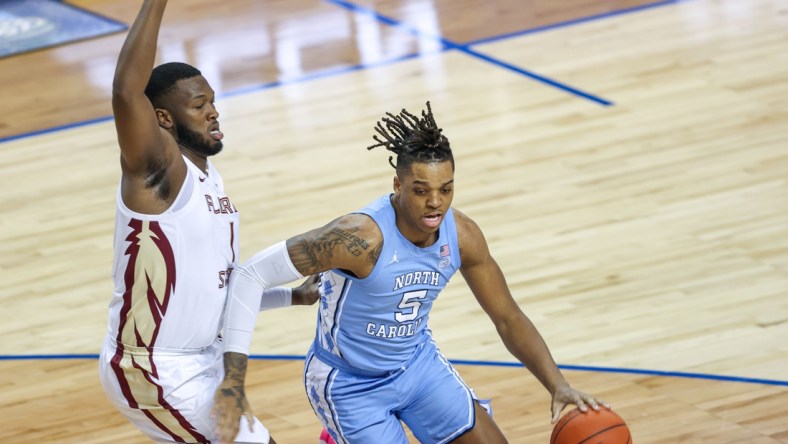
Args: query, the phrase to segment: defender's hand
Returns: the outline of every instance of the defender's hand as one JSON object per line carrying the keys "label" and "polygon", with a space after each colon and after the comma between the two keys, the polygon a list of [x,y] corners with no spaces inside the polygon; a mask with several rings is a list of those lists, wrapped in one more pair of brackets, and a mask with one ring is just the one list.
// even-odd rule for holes
{"label": "defender's hand", "polygon": [[315,274],[306,279],[300,286],[293,288],[291,305],[312,305],[318,301],[320,297],[319,286],[319,275]]}

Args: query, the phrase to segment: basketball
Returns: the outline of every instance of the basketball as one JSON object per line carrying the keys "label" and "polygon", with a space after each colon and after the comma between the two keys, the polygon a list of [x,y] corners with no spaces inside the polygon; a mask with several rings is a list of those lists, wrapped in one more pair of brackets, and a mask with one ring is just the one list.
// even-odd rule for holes
{"label": "basketball", "polygon": [[619,415],[612,411],[601,407],[599,411],[589,409],[585,414],[576,408],[566,413],[555,425],[550,440],[550,444],[632,444],[632,438],[628,427],[623,419]]}

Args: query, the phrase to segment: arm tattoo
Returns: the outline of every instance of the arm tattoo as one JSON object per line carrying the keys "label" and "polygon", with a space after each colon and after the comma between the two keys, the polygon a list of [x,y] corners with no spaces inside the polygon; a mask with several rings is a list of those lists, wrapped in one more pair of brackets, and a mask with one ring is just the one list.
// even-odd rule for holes
{"label": "arm tattoo", "polygon": [[241,387],[243,387],[248,363],[248,358],[246,355],[239,353],[229,352],[224,354],[225,380],[231,380]]}
{"label": "arm tattoo", "polygon": [[220,393],[226,398],[231,398],[235,400],[236,407],[243,412],[246,403],[244,383],[248,360],[247,356],[239,353],[229,352],[224,354],[225,380],[233,382],[231,386],[225,386],[220,389]]}
{"label": "arm tattoo", "polygon": [[370,246],[368,241],[353,234],[360,229],[345,230],[334,226],[330,231],[323,233],[316,239],[309,239],[301,238],[295,241],[291,248],[291,261],[302,274],[310,274],[334,267],[331,263],[337,248],[343,248],[352,255],[356,257],[361,256]]}
{"label": "arm tattoo", "polygon": [[[333,228],[330,234],[337,236],[337,241],[342,242],[343,240],[348,249],[354,256],[358,256],[362,253],[361,249],[365,250],[369,247],[369,243],[366,241],[347,231],[337,228]],[[353,230],[358,232],[358,229]]]}
{"label": "arm tattoo", "polygon": [[379,243],[374,250],[370,252],[367,256],[367,262],[371,263],[372,265],[376,264],[379,257],[382,251],[383,245],[383,243]]}

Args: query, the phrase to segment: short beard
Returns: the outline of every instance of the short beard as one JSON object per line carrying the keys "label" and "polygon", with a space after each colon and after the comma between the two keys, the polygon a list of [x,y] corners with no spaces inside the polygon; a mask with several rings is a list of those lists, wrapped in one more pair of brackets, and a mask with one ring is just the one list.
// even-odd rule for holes
{"label": "short beard", "polygon": [[184,126],[178,125],[176,122],[175,126],[177,142],[182,147],[206,156],[212,156],[217,154],[222,151],[223,145],[222,141],[213,141],[213,143],[208,142],[198,133]]}

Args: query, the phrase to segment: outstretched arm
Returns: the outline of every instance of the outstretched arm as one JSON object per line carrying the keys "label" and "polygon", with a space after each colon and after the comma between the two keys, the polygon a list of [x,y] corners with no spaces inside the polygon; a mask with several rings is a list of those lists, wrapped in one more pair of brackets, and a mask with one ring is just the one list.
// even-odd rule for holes
{"label": "outstretched arm", "polygon": [[315,274],[335,268],[341,268],[361,277],[367,276],[373,269],[382,248],[382,236],[376,224],[367,215],[351,214],[339,218],[325,226],[288,239],[262,251],[233,271],[229,291],[223,337],[225,350],[225,378],[215,394],[214,414],[217,418],[217,431],[222,443],[229,442],[237,435],[239,416],[251,414],[243,389],[251,339],[262,295],[269,288],[296,280],[307,274]]}
{"label": "outstretched arm", "polygon": [[306,274],[312,275],[335,268],[346,270],[360,277],[364,277],[370,273],[382,247],[382,237],[376,224],[367,215],[351,214],[339,218],[324,226],[296,236],[267,248],[233,270],[228,297],[224,330],[225,350],[247,354],[256,319],[264,292],[274,286],[285,284],[301,278]]}
{"label": "outstretched arm", "polygon": [[308,278],[300,285],[294,288],[286,287],[275,287],[268,290],[264,291],[261,299],[260,311],[264,311],[294,305],[311,305],[317,302],[320,296],[318,287],[319,281],[319,275],[313,275]]}
{"label": "outstretched arm", "polygon": [[573,389],[560,372],[543,338],[530,320],[522,311],[512,297],[502,271],[490,254],[486,241],[479,227],[469,218],[454,209],[457,220],[462,263],[461,271],[467,283],[481,306],[492,320],[505,346],[542,384],[550,393],[553,399],[551,407],[553,422],[557,421],[563,408],[568,404],[575,404],[583,411],[587,410],[587,404],[596,410],[601,402],[586,394]]}

